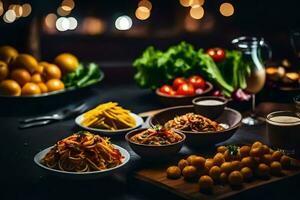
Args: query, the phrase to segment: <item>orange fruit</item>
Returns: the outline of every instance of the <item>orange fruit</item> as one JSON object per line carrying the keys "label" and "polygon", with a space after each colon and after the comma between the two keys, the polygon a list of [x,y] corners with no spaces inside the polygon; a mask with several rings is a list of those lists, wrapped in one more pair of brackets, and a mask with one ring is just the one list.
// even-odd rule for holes
{"label": "orange fruit", "polygon": [[23,96],[34,95],[41,94],[41,90],[39,86],[35,83],[29,82],[27,83],[26,83],[23,87],[21,91],[21,95]]}
{"label": "orange fruit", "polygon": [[22,86],[24,85],[31,80],[31,76],[29,72],[27,70],[23,69],[14,69],[11,73],[11,78],[16,81]]}
{"label": "orange fruit", "polygon": [[44,73],[46,77],[47,80],[54,79],[60,79],[61,77],[61,72],[60,68],[55,65],[56,64],[50,64],[50,63],[44,66]]}
{"label": "orange fruit", "polygon": [[5,79],[8,75],[9,71],[8,67],[6,63],[2,61],[0,61],[0,81]]}
{"label": "orange fruit", "polygon": [[36,59],[31,55],[27,54],[19,54],[13,62],[12,65],[15,68],[23,68],[28,70],[31,74],[35,72],[37,72],[41,73],[42,68],[41,67],[38,63]]}
{"label": "orange fruit", "polygon": [[44,80],[44,76],[43,78],[42,74],[36,73],[32,75],[31,78],[31,82],[37,83],[45,81]]}
{"label": "orange fruit", "polygon": [[18,51],[14,48],[10,46],[1,46],[0,49],[0,60],[2,60],[8,64],[14,59],[18,56]]}
{"label": "orange fruit", "polygon": [[0,84],[0,94],[3,95],[16,96],[20,96],[21,92],[21,88],[17,82],[13,80],[8,79],[3,81]]}
{"label": "orange fruit", "polygon": [[37,84],[40,88],[42,93],[47,93],[48,91],[48,89],[45,83],[41,82],[37,83]]}
{"label": "orange fruit", "polygon": [[66,53],[61,53],[63,54],[59,54],[54,60],[54,63],[61,69],[64,74],[67,73],[75,71],[79,64],[78,58],[73,55],[74,54]]}
{"label": "orange fruit", "polygon": [[49,92],[60,90],[64,89],[64,83],[59,79],[50,79],[52,80],[48,80],[46,84],[47,87]]}

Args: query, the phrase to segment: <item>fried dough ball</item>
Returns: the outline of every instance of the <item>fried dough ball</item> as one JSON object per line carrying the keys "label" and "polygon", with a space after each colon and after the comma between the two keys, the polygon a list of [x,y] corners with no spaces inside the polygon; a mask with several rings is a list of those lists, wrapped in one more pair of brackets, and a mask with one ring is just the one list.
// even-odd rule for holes
{"label": "fried dough ball", "polygon": [[253,173],[251,168],[247,167],[243,167],[240,172],[241,172],[245,180],[249,180],[253,177]]}
{"label": "fried dough ball", "polygon": [[248,157],[243,158],[241,161],[241,163],[242,167],[246,167],[253,168],[255,167],[255,162],[253,158],[248,156]]}
{"label": "fried dough ball", "polygon": [[266,164],[269,165],[272,161],[272,155],[270,154],[264,154],[261,158],[260,162],[261,160],[261,162]]}
{"label": "fried dough ball", "polygon": [[280,160],[283,155],[284,154],[280,151],[274,151],[272,154],[272,161],[280,161]]}
{"label": "fried dough ball", "polygon": [[209,175],[214,181],[218,181],[220,178],[221,172],[220,167],[216,166],[213,166],[209,171]]}
{"label": "fried dough ball", "polygon": [[192,160],[195,156],[196,158],[196,155],[192,155],[188,156],[186,160],[188,161],[189,165],[191,165]]}
{"label": "fried dough ball", "polygon": [[239,151],[240,151],[241,158],[243,158],[249,156],[249,155],[251,148],[248,146],[242,146]]}
{"label": "fried dough ball", "polygon": [[229,161],[238,160],[241,158],[239,151],[238,150],[237,154],[233,155],[232,156],[229,150],[226,150],[224,154],[223,153],[225,161]]}
{"label": "fried dough ball", "polygon": [[205,158],[204,158],[200,156],[195,156],[197,157],[193,157],[191,160],[191,165],[192,165],[199,169],[203,169],[205,165],[205,160],[206,162]]}
{"label": "fried dough ball", "polygon": [[249,153],[250,156],[253,157],[261,157],[264,153],[263,147],[261,146],[257,147],[252,147]]}
{"label": "fried dough ball", "polygon": [[243,176],[241,172],[237,171],[234,171],[230,173],[228,177],[228,180],[231,185],[236,186],[242,185],[243,181]]}
{"label": "fried dough ball", "polygon": [[204,175],[205,176],[201,176],[198,182],[199,184],[200,190],[203,191],[208,191],[212,190],[214,182],[212,178],[210,176]]}
{"label": "fried dough ball", "polygon": [[270,165],[271,173],[274,175],[280,175],[282,170],[282,166],[280,162],[276,161],[273,161]]}
{"label": "fried dough ball", "polygon": [[219,146],[217,149],[218,154],[219,153],[223,153],[221,154],[225,153],[226,149],[227,151],[227,147],[225,146]]}
{"label": "fried dough ball", "polygon": [[280,162],[283,168],[287,169],[288,168],[291,166],[291,161],[292,161],[290,157],[285,155],[283,155],[280,160]]}
{"label": "fried dough ball", "polygon": [[175,166],[171,166],[169,167],[168,167],[166,171],[167,173],[167,177],[171,179],[177,179],[181,177],[181,171],[179,167]]}
{"label": "fried dough ball", "polygon": [[233,172],[235,170],[239,171],[241,168],[242,167],[241,162],[236,160],[237,161],[233,161],[232,160],[231,165]]}
{"label": "fried dough ball", "polygon": [[214,164],[218,166],[221,166],[223,162],[224,164],[225,160],[224,157],[222,153],[218,153],[214,156],[213,161],[214,159]]}
{"label": "fried dough ball", "polygon": [[223,171],[220,175],[220,182],[223,184],[227,183],[228,179],[228,177],[226,173],[224,172]]}
{"label": "fried dough ball", "polygon": [[268,177],[270,174],[270,167],[267,165],[263,163],[260,163],[258,166],[257,171],[257,175],[261,177]]}
{"label": "fried dough ball", "polygon": [[257,148],[262,146],[263,144],[259,141],[257,141],[252,144],[252,148]]}
{"label": "fried dough ball", "polygon": [[178,167],[182,170],[187,166],[189,165],[188,161],[184,159],[181,159],[178,163]]}
{"label": "fried dough ball", "polygon": [[229,174],[233,169],[232,170],[232,166],[231,162],[225,162],[221,165],[220,170],[221,168],[221,172],[226,172],[224,173]]}
{"label": "fried dough ball", "polygon": [[208,170],[212,167],[214,166],[214,160],[210,158],[208,159],[206,159],[205,164],[205,168]]}
{"label": "fried dough ball", "polygon": [[197,175],[197,171],[196,167],[192,166],[187,166],[182,170],[182,174],[185,179],[188,180],[194,179]]}

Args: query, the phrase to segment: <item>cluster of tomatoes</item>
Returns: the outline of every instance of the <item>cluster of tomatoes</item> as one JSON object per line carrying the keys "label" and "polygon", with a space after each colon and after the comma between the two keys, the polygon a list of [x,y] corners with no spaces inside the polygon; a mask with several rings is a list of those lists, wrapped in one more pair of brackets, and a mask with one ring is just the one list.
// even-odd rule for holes
{"label": "cluster of tomatoes", "polygon": [[206,87],[206,82],[202,77],[197,75],[193,75],[187,79],[185,79],[181,77],[176,78],[173,82],[172,86],[168,85],[163,85],[159,90],[161,93],[166,94],[172,96],[180,95],[183,96],[192,96],[196,94],[202,94]]}
{"label": "cluster of tomatoes", "polygon": [[79,63],[77,58],[73,55],[68,53],[64,53],[59,55],[55,58],[53,63],[49,63],[44,61],[39,62],[36,58],[29,54],[20,53],[14,48],[10,46],[2,46],[0,49],[0,95],[15,96],[21,96],[38,95],[44,93],[56,91],[64,89],[64,84],[62,80],[62,76],[68,73],[75,71]]}

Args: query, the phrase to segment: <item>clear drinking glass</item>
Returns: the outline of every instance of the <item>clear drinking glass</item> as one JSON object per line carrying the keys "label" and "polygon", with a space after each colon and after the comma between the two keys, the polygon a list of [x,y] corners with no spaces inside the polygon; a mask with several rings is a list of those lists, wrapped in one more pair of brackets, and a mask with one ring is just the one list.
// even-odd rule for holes
{"label": "clear drinking glass", "polygon": [[261,56],[261,51],[262,47],[266,48],[268,52],[268,59],[272,58],[272,54],[271,50],[262,37],[260,38],[244,36],[232,40],[232,44],[239,50],[243,53],[243,60],[246,65],[244,66],[249,68],[250,74],[247,80],[247,86],[246,91],[252,95],[252,109],[250,115],[244,118],[243,118],[242,122],[247,125],[256,125],[261,123],[262,121],[256,116],[255,111],[255,94],[262,90],[264,86],[266,77],[264,64],[263,64]]}
{"label": "clear drinking glass", "polygon": [[300,95],[299,95],[295,97],[294,96],[294,101],[297,112],[299,112],[300,114]]}
{"label": "clear drinking glass", "polygon": [[295,31],[295,30],[291,32],[290,37],[291,44],[293,48],[295,54],[299,62],[300,58],[300,31]]}

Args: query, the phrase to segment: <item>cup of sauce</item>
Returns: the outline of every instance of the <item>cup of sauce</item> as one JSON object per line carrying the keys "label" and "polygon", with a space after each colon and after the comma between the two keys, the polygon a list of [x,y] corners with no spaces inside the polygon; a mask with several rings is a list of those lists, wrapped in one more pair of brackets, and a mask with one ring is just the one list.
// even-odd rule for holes
{"label": "cup of sauce", "polygon": [[192,103],[193,103],[195,109],[195,113],[206,117],[210,119],[215,119],[219,117],[223,112],[225,107],[226,107],[228,101],[225,98],[221,97],[209,96],[205,96],[207,97],[200,97],[193,99]]}
{"label": "cup of sauce", "polygon": [[266,121],[266,125],[268,138],[270,143],[273,147],[285,150],[299,157],[300,153],[300,113],[289,111],[278,111],[268,114]]}

